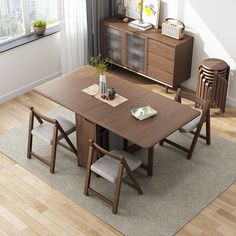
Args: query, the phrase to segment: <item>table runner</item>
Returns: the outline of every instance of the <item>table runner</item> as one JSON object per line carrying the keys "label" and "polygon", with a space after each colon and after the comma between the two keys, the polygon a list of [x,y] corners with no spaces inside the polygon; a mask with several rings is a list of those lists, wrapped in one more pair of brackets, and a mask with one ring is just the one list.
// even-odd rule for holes
{"label": "table runner", "polygon": [[94,84],[82,90],[84,92],[92,96],[93,96],[101,101],[106,103],[112,106],[113,107],[115,107],[127,101],[128,99],[121,96],[122,95],[116,94],[114,100],[109,100],[102,98],[100,93],[98,92],[99,90],[99,86],[96,84]]}

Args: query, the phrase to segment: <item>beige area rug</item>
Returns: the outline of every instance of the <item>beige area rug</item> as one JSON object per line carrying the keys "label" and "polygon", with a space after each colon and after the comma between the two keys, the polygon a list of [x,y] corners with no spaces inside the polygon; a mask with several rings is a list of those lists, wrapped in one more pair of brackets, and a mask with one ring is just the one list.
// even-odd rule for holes
{"label": "beige area rug", "polygon": [[[138,170],[135,174],[145,194],[141,195],[123,183],[120,201],[119,211],[117,215],[113,215],[110,208],[100,201],[92,197],[86,197],[83,193],[85,170],[76,166],[76,160],[73,154],[60,147],[58,149],[57,156],[56,171],[54,175],[49,173],[49,168],[36,159],[28,160],[26,157],[27,135],[28,124],[25,123],[18,127],[11,130],[5,134],[0,136],[0,150],[5,154],[46,182],[76,202],[107,222],[112,225],[125,234],[134,236],[137,235],[172,235],[212,201],[231,184],[236,180],[236,144],[217,136],[212,135],[212,146],[207,146],[199,141],[197,145],[191,162],[185,158],[185,154],[167,145],[163,147],[155,146],[154,173],[153,177],[148,177],[142,169]],[[92,180],[93,185],[103,193],[111,196],[111,191],[113,186],[104,179],[95,177]],[[49,114],[53,116],[61,115],[71,120],[74,120],[74,114],[64,108],[58,107]],[[49,148],[43,143],[37,140],[34,150],[39,153],[45,154],[49,156]],[[190,137],[177,132],[176,134],[172,135],[173,139],[183,144],[187,144],[191,141]],[[144,150],[135,154],[139,156],[145,161],[147,152]]]}

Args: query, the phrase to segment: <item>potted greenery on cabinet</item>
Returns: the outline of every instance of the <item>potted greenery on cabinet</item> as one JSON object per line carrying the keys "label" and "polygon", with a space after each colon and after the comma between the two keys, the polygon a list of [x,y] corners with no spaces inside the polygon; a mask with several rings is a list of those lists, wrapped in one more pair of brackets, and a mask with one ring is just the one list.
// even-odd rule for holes
{"label": "potted greenery on cabinet", "polygon": [[44,35],[46,29],[47,23],[45,20],[37,20],[33,22],[33,26],[36,34],[40,36]]}

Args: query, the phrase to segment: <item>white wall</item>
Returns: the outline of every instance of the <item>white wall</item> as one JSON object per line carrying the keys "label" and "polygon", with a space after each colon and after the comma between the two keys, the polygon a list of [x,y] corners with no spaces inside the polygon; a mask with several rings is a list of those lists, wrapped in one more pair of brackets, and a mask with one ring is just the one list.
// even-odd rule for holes
{"label": "white wall", "polygon": [[[186,31],[194,37],[194,48],[193,55],[192,74],[191,79],[184,83],[185,86],[191,89],[195,89],[197,80],[197,71],[200,64],[205,58],[214,57],[223,59],[231,66],[231,75],[228,94],[228,103],[232,105],[236,106],[236,35],[235,18],[236,0],[230,0],[220,1],[212,0],[161,0],[161,11],[159,24],[161,24],[165,18],[170,17],[176,18],[183,21],[187,27]],[[129,8],[129,15],[132,17],[137,18],[138,16],[136,8],[138,0],[125,0],[125,4],[127,4]]]}
{"label": "white wall", "polygon": [[61,71],[60,58],[60,33],[54,34],[10,50],[0,54],[0,103],[31,90],[34,87],[52,78],[59,76]]}

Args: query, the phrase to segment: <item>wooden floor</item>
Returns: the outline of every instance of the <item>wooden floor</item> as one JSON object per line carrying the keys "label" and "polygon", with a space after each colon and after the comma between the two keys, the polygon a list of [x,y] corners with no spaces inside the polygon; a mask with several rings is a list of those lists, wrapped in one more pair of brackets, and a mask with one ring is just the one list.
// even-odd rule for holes
{"label": "wooden floor", "polygon": [[0,235],[67,235],[122,235],[122,234],[83,208],[67,198],[62,194],[29,172],[19,165],[2,154],[0,154]]}
{"label": "wooden floor", "polygon": [[[0,235],[120,235],[122,234],[80,206],[73,202],[41,180],[2,154],[0,154]],[[236,182],[231,187],[222,194],[212,203],[178,232],[177,235],[236,235]],[[30,92],[26,94],[0,105],[0,133],[3,133],[11,129],[28,120],[29,113],[28,109],[31,105],[45,113],[51,110],[58,105],[48,100],[33,92]],[[232,108],[228,107],[224,115],[216,109],[211,110],[212,131],[236,143],[236,108]],[[157,84],[140,79],[136,80],[129,75],[128,79],[149,89],[172,98],[176,94],[172,91],[165,95],[165,89]]]}
{"label": "wooden floor", "polygon": [[207,235],[228,236],[236,236],[236,183],[235,183],[232,185],[214,201],[186,225],[175,235],[177,236],[202,235],[209,236]]}

